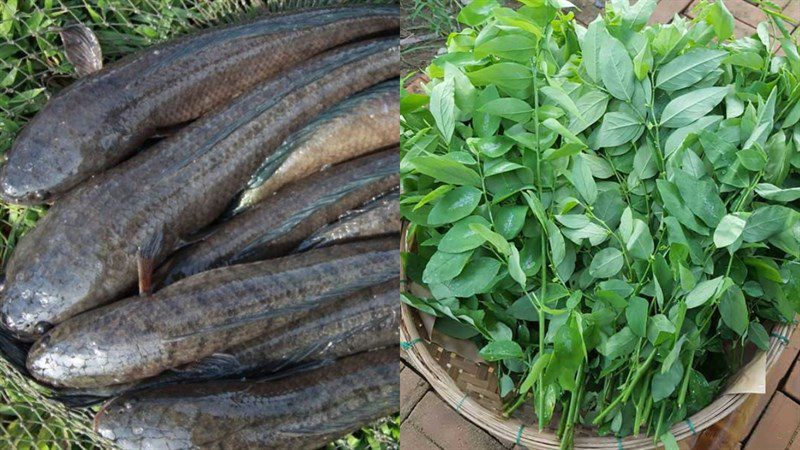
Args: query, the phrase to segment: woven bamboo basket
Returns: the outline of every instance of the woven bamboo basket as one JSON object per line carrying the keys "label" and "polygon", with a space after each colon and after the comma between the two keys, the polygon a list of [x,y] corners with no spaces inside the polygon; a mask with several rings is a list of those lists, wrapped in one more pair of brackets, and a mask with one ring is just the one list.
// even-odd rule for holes
{"label": "woven bamboo basket", "polygon": [[[426,334],[419,312],[402,303],[400,335],[405,358],[447,403],[463,416],[502,441],[511,442],[532,449],[559,449],[559,440],[554,429],[546,429],[540,432],[534,423],[532,414],[524,414],[532,419],[525,421],[515,417],[507,418],[502,415],[502,401],[499,395],[497,378],[494,366],[469,360],[423,338]],[[732,413],[752,394],[723,394],[702,410],[672,427],[670,431],[679,440],[700,432]],[[658,447],[650,436],[629,436],[621,439],[614,436],[599,437],[588,428],[576,427],[573,449],[580,450],[620,449],[629,450],[651,449]],[[795,327],[791,324],[777,324],[772,330],[769,349],[766,353],[766,366],[768,371],[779,358]],[[409,242],[405,223],[401,237],[401,251],[406,252],[413,247],[413,242]],[[401,269],[401,293],[409,288],[403,266]]]}

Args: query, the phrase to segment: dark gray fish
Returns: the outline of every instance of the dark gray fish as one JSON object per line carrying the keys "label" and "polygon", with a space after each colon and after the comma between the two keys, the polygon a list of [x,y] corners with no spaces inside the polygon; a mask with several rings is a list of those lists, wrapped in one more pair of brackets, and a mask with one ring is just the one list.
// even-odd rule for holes
{"label": "dark gray fish", "polygon": [[254,174],[236,206],[237,212],[266,199],[284,185],[302,178],[325,167],[399,143],[399,84],[397,80],[390,80],[342,102],[319,116],[311,123],[288,139]]}
{"label": "dark gray fish", "polygon": [[82,181],[122,161],[159,129],[190,121],[226,103],[243,92],[293,66],[324,51],[355,40],[399,30],[399,15],[397,7],[371,7],[322,8],[289,14],[267,16],[249,22],[210,30],[173,40],[136,53],[76,82],[53,97],[19,134],[10,152],[0,179],[0,194],[6,201],[20,203],[41,203],[65,192]]}
{"label": "dark gray fish", "polygon": [[347,211],[397,186],[399,182],[399,151],[391,150],[363,157],[338,165],[286,186],[266,200],[216,226],[197,242],[182,249],[169,258],[156,275],[157,284],[167,285],[186,277],[212,268],[284,255],[296,247],[301,241],[318,228],[333,221]]}
{"label": "dark gray fish", "polygon": [[277,259],[216,269],[187,278],[147,297],[132,297],[79,315],[55,327],[32,346],[27,363],[28,371],[38,379],[51,385],[79,388],[94,388],[149,378],[169,369],[202,359],[258,337],[266,330],[283,326],[317,308],[371,286],[396,279],[399,275],[399,256],[396,239],[379,239],[330,247]]}
{"label": "dark gray fish", "polygon": [[310,248],[319,247],[361,239],[399,233],[401,224],[399,208],[399,190],[375,199],[357,210],[349,212],[337,221],[321,228],[301,243],[298,247],[298,251],[303,251]]}
{"label": "dark gray fish", "polygon": [[98,40],[94,32],[82,23],[75,23],[64,26],[58,30],[63,44],[66,57],[69,62],[73,65],[78,77],[84,77],[98,71],[103,68],[102,55],[102,51]]}
{"label": "dark gray fish", "polygon": [[339,360],[334,365],[275,381],[223,381],[173,386],[123,395],[104,406],[95,418],[95,430],[123,449],[166,449],[173,450],[196,449],[306,449],[317,448],[333,440],[356,430],[370,422],[399,410],[399,348],[393,347],[385,350],[364,353]]}
{"label": "dark gray fish", "polygon": [[80,389],[61,392],[63,400],[70,401],[75,398],[90,397],[95,402],[133,390],[139,390],[178,383],[196,382],[213,379],[249,377],[281,377],[291,375],[296,371],[327,364],[339,358],[370,350],[396,345],[399,340],[399,326],[398,279],[360,291],[345,299],[311,310],[296,320],[281,327],[267,330],[266,334],[189,365],[165,372],[153,378],[134,383],[106,387],[99,389]]}
{"label": "dark gray fish", "polygon": [[157,240],[162,244],[150,257],[152,265],[160,264],[182,241],[210,223],[222,213],[259,165],[293,132],[331,105],[382,80],[395,77],[399,69],[398,38],[384,38],[352,45],[332,51],[290,70],[282,77],[263,83],[216,114],[205,116],[144,152],[93,179],[60,200],[36,226],[21,239],[7,267],[5,289],[0,309],[4,326],[23,339],[35,338],[47,328],[79,313],[115,299],[136,285],[139,262],[139,248]]}

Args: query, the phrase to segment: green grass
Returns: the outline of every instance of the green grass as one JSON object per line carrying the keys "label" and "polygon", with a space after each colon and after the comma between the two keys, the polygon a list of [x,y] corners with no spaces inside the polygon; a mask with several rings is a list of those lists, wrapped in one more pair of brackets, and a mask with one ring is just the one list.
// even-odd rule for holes
{"label": "green grass", "polygon": [[[0,154],[4,154],[11,146],[18,131],[46,102],[50,96],[74,79],[74,69],[65,57],[57,28],[79,21],[92,29],[100,42],[106,63],[138,49],[193,29],[230,21],[253,12],[253,5],[266,3],[269,10],[284,10],[341,2],[333,0],[284,0],[268,2],[248,0],[0,0]],[[47,399],[48,391],[23,377],[7,363],[0,358],[0,449],[11,448],[18,450],[37,449],[107,448],[111,445],[91,433],[91,411],[71,411]],[[0,202],[0,262],[4,267],[17,242],[46,211],[45,207],[26,208]],[[358,432],[330,444],[329,449],[398,448],[399,420],[396,416],[380,421]]]}

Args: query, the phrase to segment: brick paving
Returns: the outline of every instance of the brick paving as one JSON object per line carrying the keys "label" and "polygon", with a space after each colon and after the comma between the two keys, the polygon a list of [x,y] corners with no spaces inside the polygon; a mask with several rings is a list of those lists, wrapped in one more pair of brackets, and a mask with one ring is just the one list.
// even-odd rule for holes
{"label": "brick paving", "polygon": [[[681,450],[800,450],[800,362],[797,357],[800,352],[800,330],[798,330],[780,358],[768,375],[766,395],[753,395],[735,412],[721,422],[696,436],[680,442]],[[414,370],[406,365],[401,372],[401,442],[404,450],[442,449],[447,450],[498,450],[520,448],[512,443],[502,443],[461,416],[442,400]],[[756,25],[766,17],[750,0],[725,0],[726,6],[736,19],[735,34],[739,37],[754,33]],[[692,9],[698,0],[661,0],[651,19],[651,23],[670,21],[676,15],[694,17]],[[585,25],[603,11],[594,5],[594,0],[572,0],[580,9],[575,18]],[[770,0],[780,7],[785,15],[800,23],[800,0]]]}

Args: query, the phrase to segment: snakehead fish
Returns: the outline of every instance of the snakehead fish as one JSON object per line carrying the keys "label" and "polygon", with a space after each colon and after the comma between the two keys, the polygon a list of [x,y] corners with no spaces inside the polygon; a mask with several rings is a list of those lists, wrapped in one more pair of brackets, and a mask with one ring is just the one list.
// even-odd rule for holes
{"label": "snakehead fish", "polygon": [[200,119],[115,168],[103,173],[66,196],[54,206],[35,228],[21,239],[7,267],[5,288],[0,309],[3,325],[22,339],[36,338],[49,327],[77,314],[120,297],[136,285],[140,266],[157,265],[187,237],[208,225],[223,212],[259,165],[293,132],[330,106],[355,93],[383,80],[396,77],[399,70],[398,38],[380,38],[334,50],[288,71],[285,76],[263,83],[218,112]]}
{"label": "snakehead fish", "polygon": [[124,395],[105,405],[95,418],[95,430],[112,441],[123,449],[167,448],[171,450],[198,449],[308,449],[319,448],[332,440],[354,431],[368,423],[397,411],[399,407],[399,349],[394,347],[384,350],[364,353],[341,359],[331,366],[275,381],[224,381],[172,386]]}
{"label": "snakehead fish", "polygon": [[53,97],[19,134],[9,154],[0,179],[0,195],[8,202],[33,204],[51,200],[93,175],[112,167],[132,154],[149,137],[164,129],[195,119],[227,103],[233,98],[287,69],[328,49],[366,37],[398,32],[399,14],[396,7],[377,7],[373,6],[317,9],[288,14],[266,16],[247,22],[193,34],[142,50],[76,82]]}

